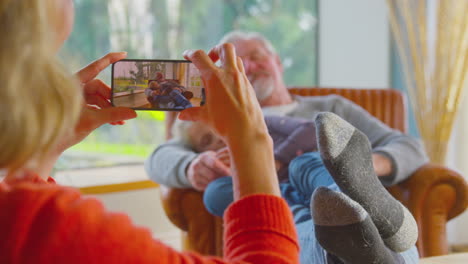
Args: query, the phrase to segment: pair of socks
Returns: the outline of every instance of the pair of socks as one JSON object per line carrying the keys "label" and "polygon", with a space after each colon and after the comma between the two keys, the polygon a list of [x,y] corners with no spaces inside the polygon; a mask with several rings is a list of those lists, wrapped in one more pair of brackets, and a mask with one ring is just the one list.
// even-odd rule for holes
{"label": "pair of socks", "polygon": [[417,239],[417,225],[411,213],[399,202],[389,194],[377,178],[373,167],[371,146],[366,136],[360,131],[333,113],[320,113],[315,120],[320,154],[326,167],[343,193],[336,192],[323,187],[318,188],[313,194],[311,203],[312,215],[314,220],[316,237],[323,248],[329,253],[337,257],[345,263],[404,263],[404,259],[395,252],[402,252],[414,246]]}

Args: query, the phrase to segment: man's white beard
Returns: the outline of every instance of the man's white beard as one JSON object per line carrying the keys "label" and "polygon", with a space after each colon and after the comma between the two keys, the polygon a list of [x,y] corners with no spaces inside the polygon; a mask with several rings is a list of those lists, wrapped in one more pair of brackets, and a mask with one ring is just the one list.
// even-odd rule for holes
{"label": "man's white beard", "polygon": [[251,83],[256,95],[258,101],[260,102],[264,100],[270,96],[273,92],[275,87],[275,83],[273,78],[269,76],[266,77],[258,78],[252,82]]}

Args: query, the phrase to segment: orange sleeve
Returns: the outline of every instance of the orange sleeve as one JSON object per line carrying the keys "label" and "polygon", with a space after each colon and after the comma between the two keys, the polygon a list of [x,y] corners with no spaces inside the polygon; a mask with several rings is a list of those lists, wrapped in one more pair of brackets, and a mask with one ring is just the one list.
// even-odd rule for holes
{"label": "orange sleeve", "polygon": [[244,198],[232,204],[225,213],[225,228],[224,241],[225,255],[226,259],[235,262],[247,261],[249,263],[299,263],[299,246],[297,240],[297,236],[291,212],[284,199],[270,195],[256,194]]}
{"label": "orange sleeve", "polygon": [[[0,234],[7,224],[13,224],[5,241],[10,241],[9,251],[3,252],[10,256],[9,263],[19,262],[26,263],[143,263],[298,263],[298,249],[290,213],[285,202],[279,198],[263,195],[248,197],[234,204],[230,209],[226,239],[226,260],[205,257],[192,253],[181,253],[152,238],[148,229],[135,227],[126,215],[106,212],[100,202],[94,199],[85,199],[74,189],[57,186],[50,186],[37,190],[26,190],[22,189],[11,191],[4,201],[9,204],[10,215],[0,214]],[[264,214],[251,214],[253,217],[239,217],[239,213],[244,213],[250,208],[265,204],[265,210],[254,210],[264,212]],[[24,221],[19,224],[13,225],[21,216]],[[18,200],[18,194],[24,198]],[[275,218],[267,214],[276,214]],[[3,209],[2,199],[0,205]]]}

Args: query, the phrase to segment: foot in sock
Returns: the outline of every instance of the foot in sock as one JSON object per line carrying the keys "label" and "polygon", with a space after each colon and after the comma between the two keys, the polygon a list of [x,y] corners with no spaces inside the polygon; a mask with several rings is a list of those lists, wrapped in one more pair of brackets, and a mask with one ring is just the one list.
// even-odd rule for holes
{"label": "foot in sock", "polygon": [[378,179],[373,167],[371,146],[366,136],[360,131],[336,115],[331,113],[320,113],[316,119],[316,126],[318,138],[319,151],[326,167],[341,190],[353,200],[358,203],[367,211],[386,245],[393,251],[401,252],[406,250],[415,245],[417,238],[417,225],[411,213],[399,202],[388,193]]}
{"label": "foot in sock", "polygon": [[344,194],[330,190],[325,187],[320,187],[313,193],[311,204],[311,209],[315,227],[315,235],[321,246],[329,253],[337,257],[345,263],[349,264],[358,263],[405,263],[401,256],[386,247],[377,229],[367,213],[359,204],[352,200]]}

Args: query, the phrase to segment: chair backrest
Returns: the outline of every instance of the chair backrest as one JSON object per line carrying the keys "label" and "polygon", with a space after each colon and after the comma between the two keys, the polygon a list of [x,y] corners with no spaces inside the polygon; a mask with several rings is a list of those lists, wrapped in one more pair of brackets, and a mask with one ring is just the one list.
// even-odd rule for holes
{"label": "chair backrest", "polygon": [[[406,133],[407,131],[406,106],[403,94],[397,90],[391,89],[364,89],[342,88],[331,88],[309,87],[290,87],[289,89],[290,93],[303,96],[315,96],[335,94],[342,96],[354,102],[362,107],[371,114],[392,128],[399,130]],[[171,128],[178,112],[166,112],[166,138],[171,139]]]}
{"label": "chair backrest", "polygon": [[406,106],[404,98],[402,93],[396,90],[390,89],[355,89],[308,87],[291,87],[289,90],[291,94],[306,96],[315,96],[335,94],[342,96],[354,102],[362,107],[374,116],[392,128],[399,130],[403,132],[407,132]]}

